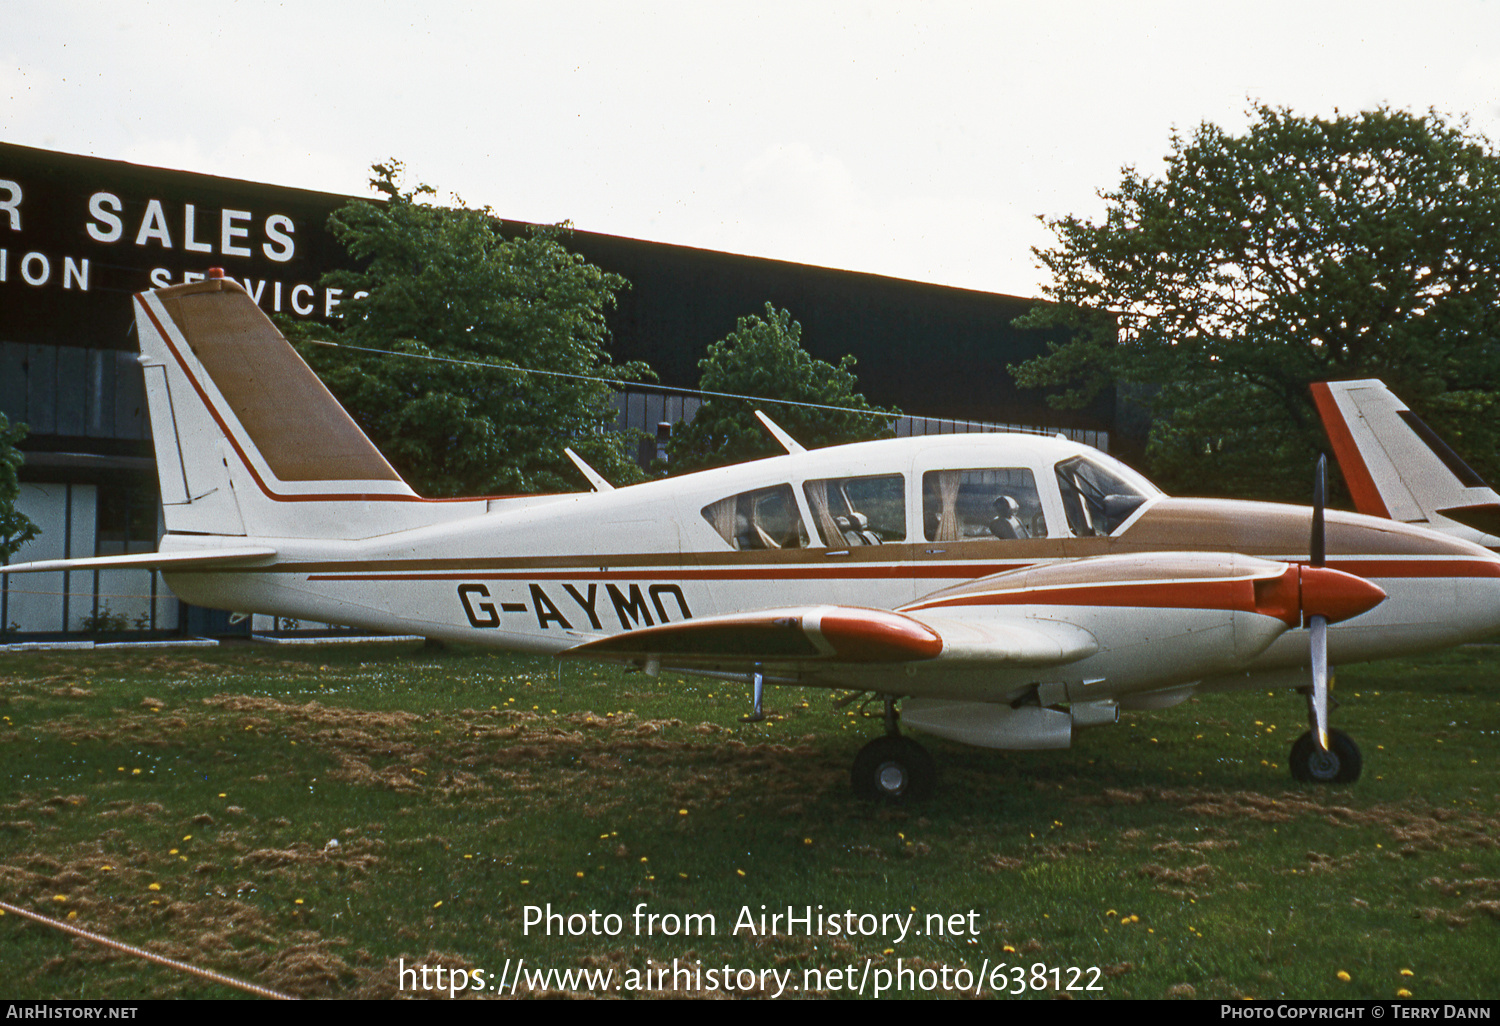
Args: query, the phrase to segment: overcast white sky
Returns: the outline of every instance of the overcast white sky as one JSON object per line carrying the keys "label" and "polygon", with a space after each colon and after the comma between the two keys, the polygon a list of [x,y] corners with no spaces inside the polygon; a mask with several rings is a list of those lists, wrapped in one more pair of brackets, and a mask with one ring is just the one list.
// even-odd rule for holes
{"label": "overcast white sky", "polygon": [[582,229],[1022,295],[1036,295],[1041,277],[1029,249],[1051,241],[1036,215],[1097,214],[1097,190],[1117,185],[1122,165],[1158,168],[1174,127],[1186,134],[1204,120],[1239,129],[1252,99],[1318,115],[1388,104],[1467,118],[1473,130],[1500,141],[1500,2],[1106,3],[547,3],[371,2],[0,0],[0,141],[292,186],[364,195],[370,162],[396,156],[420,179],[512,219],[573,222]]}

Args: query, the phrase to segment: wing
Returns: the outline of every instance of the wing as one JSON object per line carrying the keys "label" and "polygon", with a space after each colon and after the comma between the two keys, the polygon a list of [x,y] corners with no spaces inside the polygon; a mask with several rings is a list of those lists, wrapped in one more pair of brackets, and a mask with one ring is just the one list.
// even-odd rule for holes
{"label": "wing", "polygon": [[1386,597],[1375,585],[1340,571],[1219,553],[1155,553],[1099,557],[1009,571],[939,591],[897,611],[828,605],[745,611],[632,630],[579,645],[561,655],[713,672],[790,672],[791,678],[815,685],[870,687],[897,693],[1000,699],[1014,686],[1050,678],[1086,684],[1108,679],[1154,687],[1168,686],[1245,664],[1312,612],[1336,622],[1362,613]]}
{"label": "wing", "polygon": [[1027,621],[1020,617],[990,618],[980,623],[859,607],[824,605],[763,610],[709,617],[626,632],[580,645],[561,654],[565,656],[630,662],[657,661],[683,667],[747,667],[753,664],[886,664],[937,661],[1044,666],[1070,662],[1094,653],[1098,645],[1087,631],[1059,622]]}

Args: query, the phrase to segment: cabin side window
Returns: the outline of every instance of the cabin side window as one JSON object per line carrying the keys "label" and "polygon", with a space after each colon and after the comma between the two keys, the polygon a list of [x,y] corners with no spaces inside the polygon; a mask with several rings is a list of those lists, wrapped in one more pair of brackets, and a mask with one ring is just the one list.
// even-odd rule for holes
{"label": "cabin side window", "polygon": [[929,541],[945,542],[986,539],[1015,540],[1047,537],[1048,530],[1033,472],[1026,468],[997,468],[990,469],[929,471],[923,475],[923,513],[925,537]]}
{"label": "cabin side window", "polygon": [[1082,457],[1076,457],[1057,463],[1056,474],[1070,530],[1075,537],[1099,537],[1111,535],[1148,497],[1114,473]]}
{"label": "cabin side window", "polygon": [[703,508],[702,515],[731,547],[738,550],[783,549],[804,548],[808,546],[809,536],[797,507],[794,493],[789,483],[752,491],[728,497]]}
{"label": "cabin side window", "polygon": [[862,545],[875,545],[904,541],[906,537],[905,478],[900,474],[805,481],[804,491],[818,530],[828,548]]}

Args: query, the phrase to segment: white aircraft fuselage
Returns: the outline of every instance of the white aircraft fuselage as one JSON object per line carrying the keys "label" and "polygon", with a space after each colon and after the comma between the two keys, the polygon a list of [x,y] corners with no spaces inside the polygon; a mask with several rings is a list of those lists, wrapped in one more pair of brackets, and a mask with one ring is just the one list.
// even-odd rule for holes
{"label": "white aircraft fuselage", "polygon": [[[1274,504],[1167,498],[1111,457],[1064,439],[1008,434],[925,437],[863,443],[788,455],[612,491],[528,498],[419,503],[423,516],[440,521],[359,540],[257,536],[277,552],[271,565],[167,574],[174,593],[195,604],[550,654],[639,628],[754,610],[824,605],[919,611],[935,608],[925,598],[992,575],[1107,556],[1121,559],[1165,551],[1229,553],[1291,563],[1307,560],[1308,509]],[[923,538],[737,551],[705,520],[702,509],[728,497],[790,485],[805,524],[816,522],[803,494],[806,481],[884,476],[919,482],[928,472],[1030,469],[1038,486],[1047,537],[1003,540],[988,536],[937,542]],[[1329,565],[1370,580],[1388,595],[1376,608],[1330,628],[1330,657],[1335,664],[1410,654],[1487,636],[1500,629],[1500,559],[1478,547],[1358,514],[1329,513]],[[1206,664],[1180,651],[1203,635],[1249,631],[1257,615],[1245,609],[1098,605],[1099,596],[1064,595],[1052,602],[1035,595],[1029,613],[1113,637],[1110,647],[1050,674],[1073,683],[1100,678],[1090,697],[1118,697],[1241,670],[1252,674],[1307,665],[1305,630],[1287,629],[1241,664],[1232,649],[1211,648]],[[1079,456],[1110,469],[1148,494],[1144,503],[1110,536],[1071,537],[1053,467]],[[955,665],[892,669],[903,694],[984,699],[1036,677],[1027,666]],[[328,500],[329,529],[386,517],[400,521],[406,501]],[[803,670],[807,684],[868,687],[869,665],[849,674],[833,666]],[[906,524],[921,525],[920,490],[907,487],[903,496]],[[336,514],[346,501],[355,507],[344,522]],[[1152,608],[1149,618],[1123,612]]]}
{"label": "white aircraft fuselage", "polygon": [[7,572],[135,566],[160,567],[174,592],[190,603],[524,651],[596,658],[754,682],[757,716],[765,682],[866,691],[885,699],[888,736],[868,745],[855,764],[854,786],[870,796],[902,801],[930,790],[931,758],[897,731],[896,701],[904,724],[959,741],[999,748],[1066,747],[1076,728],[1112,723],[1121,709],[1168,707],[1199,691],[1290,683],[1306,693],[1318,740],[1293,747],[1293,772],[1303,779],[1354,780],[1361,760],[1347,736],[1326,731],[1326,665],[1410,654],[1489,636],[1500,630],[1500,558],[1472,543],[1388,520],[1331,511],[1318,531],[1311,508],[1250,502],[1170,498],[1111,456],[1063,439],[1017,434],[927,436],[805,450],[776,430],[788,455],[628,487],[565,495],[426,501],[405,484],[241,288],[222,278],[138,295],[136,315],[167,531],[159,553],[25,564]]}

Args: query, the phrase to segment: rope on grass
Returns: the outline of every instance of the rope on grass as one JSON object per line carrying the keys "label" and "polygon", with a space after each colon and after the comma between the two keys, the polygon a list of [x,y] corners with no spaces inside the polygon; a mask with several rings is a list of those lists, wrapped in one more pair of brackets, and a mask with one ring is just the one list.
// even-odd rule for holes
{"label": "rope on grass", "polygon": [[256,984],[238,980],[215,971],[197,967],[158,955],[135,946],[123,943],[41,915],[0,900],[0,909],[103,945],[129,955],[263,997],[281,1000],[298,1000],[294,997]]}

